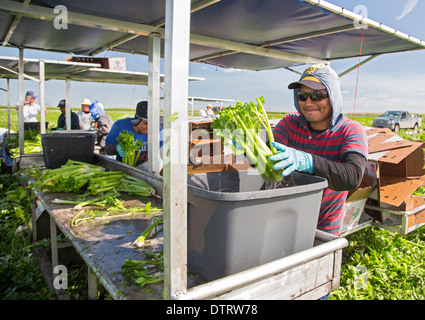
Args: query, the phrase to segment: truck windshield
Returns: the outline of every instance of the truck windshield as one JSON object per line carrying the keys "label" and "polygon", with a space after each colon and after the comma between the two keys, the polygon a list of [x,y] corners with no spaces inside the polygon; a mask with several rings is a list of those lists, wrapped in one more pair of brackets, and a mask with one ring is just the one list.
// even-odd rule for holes
{"label": "truck windshield", "polygon": [[397,111],[389,111],[385,112],[385,113],[380,116],[382,117],[400,117],[400,115],[401,113]]}

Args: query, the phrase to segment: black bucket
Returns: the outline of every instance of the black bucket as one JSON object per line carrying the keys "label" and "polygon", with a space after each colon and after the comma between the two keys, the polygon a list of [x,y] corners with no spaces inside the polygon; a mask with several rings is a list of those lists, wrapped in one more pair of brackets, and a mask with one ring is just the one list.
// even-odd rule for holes
{"label": "black bucket", "polygon": [[58,168],[65,164],[69,159],[88,163],[92,163],[95,145],[96,136],[97,136],[95,132],[89,132],[81,130],[61,130],[53,133],[45,134],[41,134],[42,145],[45,163],[46,168],[53,169]]}

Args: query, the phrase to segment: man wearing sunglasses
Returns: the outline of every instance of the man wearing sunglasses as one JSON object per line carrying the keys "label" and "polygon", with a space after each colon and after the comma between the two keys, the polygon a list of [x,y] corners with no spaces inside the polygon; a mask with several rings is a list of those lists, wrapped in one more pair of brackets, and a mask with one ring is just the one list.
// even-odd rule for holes
{"label": "man wearing sunglasses", "polygon": [[283,170],[282,175],[286,176],[296,171],[312,174],[326,178],[329,186],[324,190],[317,228],[326,232],[338,235],[342,224],[343,208],[349,191],[357,188],[361,182],[367,161],[368,153],[367,138],[363,127],[357,122],[344,117],[342,113],[342,97],[338,74],[329,66],[312,66],[305,70],[299,81],[291,83],[288,88],[294,90],[294,103],[297,112],[286,115],[277,125],[274,130],[275,146],[279,152],[268,159],[277,162],[273,168]]}

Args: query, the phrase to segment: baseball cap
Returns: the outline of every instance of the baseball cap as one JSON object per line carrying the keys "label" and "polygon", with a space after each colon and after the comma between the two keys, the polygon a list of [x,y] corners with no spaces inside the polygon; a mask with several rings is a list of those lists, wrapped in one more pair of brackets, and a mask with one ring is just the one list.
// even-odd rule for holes
{"label": "baseball cap", "polygon": [[314,76],[314,72],[324,67],[322,66],[309,66],[304,72],[302,78],[298,81],[290,83],[288,86],[289,89],[294,89],[298,88],[302,85],[304,85],[314,90],[321,90],[326,89],[326,88],[317,77]]}
{"label": "baseball cap", "polygon": [[57,107],[61,108],[65,108],[66,104],[66,103],[65,99],[64,99],[60,100],[60,101],[57,106]]}
{"label": "baseball cap", "polygon": [[37,94],[33,91],[32,90],[28,90],[26,93],[25,97],[26,95],[26,97],[29,96],[35,99],[37,98]]}
{"label": "baseball cap", "polygon": [[148,116],[147,114],[148,112],[148,102],[146,101],[141,101],[137,104],[136,108],[136,112],[135,115],[132,119],[131,121],[133,126],[137,126],[141,121],[142,120],[149,121],[147,120]]}

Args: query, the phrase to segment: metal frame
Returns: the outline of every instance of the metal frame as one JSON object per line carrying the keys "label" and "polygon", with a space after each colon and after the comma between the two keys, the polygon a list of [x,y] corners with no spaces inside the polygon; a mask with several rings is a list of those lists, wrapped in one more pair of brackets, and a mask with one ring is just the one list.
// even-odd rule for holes
{"label": "metal frame", "polygon": [[[0,68],[17,75],[20,88],[21,86],[21,77],[30,79],[39,83],[40,97],[39,99],[41,110],[45,109],[45,77],[46,79],[45,65],[54,64],[66,66],[72,66],[76,68],[70,74],[59,75],[47,74],[47,78],[52,79],[64,79],[66,82],[66,127],[69,131],[71,127],[70,118],[71,109],[70,100],[71,80],[82,81],[92,81],[96,79],[92,77],[82,76],[77,74],[86,71],[95,71],[98,73],[107,73],[117,75],[127,74],[130,76],[138,76],[148,78],[149,104],[153,108],[149,108],[149,118],[152,125],[148,127],[150,143],[153,147],[149,149],[150,154],[149,157],[150,161],[149,170],[156,173],[160,173],[160,153],[158,144],[152,141],[159,141],[160,103],[160,83],[164,76],[160,74],[160,46],[159,39],[157,34],[153,34],[152,37],[152,52],[149,57],[149,73],[126,71],[121,71],[105,69],[100,69],[100,64],[92,63],[25,58],[23,58],[21,63],[19,58],[0,56],[0,60],[18,61],[18,71],[14,71],[13,69],[0,65]],[[23,129],[21,129],[22,115],[18,117],[19,133],[19,140],[21,159],[21,163],[24,167],[31,164],[31,160],[25,158],[24,149]],[[24,65],[29,62],[38,63],[39,69],[39,79],[24,73]],[[138,83],[132,80],[124,81],[112,79],[104,79],[107,81],[102,81],[100,76],[99,81],[104,82],[136,84]],[[40,112],[40,133],[45,133],[45,112]],[[10,97],[8,102],[8,126],[10,134]],[[188,81],[201,81],[205,78],[199,77],[188,77]],[[8,77],[8,87],[7,91],[9,98],[10,81]],[[23,101],[18,104],[24,105]],[[142,86],[146,83],[140,83]],[[24,49],[21,48],[22,54]]]}
{"label": "metal frame", "polygon": [[198,97],[189,97],[189,102],[191,105],[191,114],[193,117],[194,109],[194,101],[201,101],[216,102],[220,102],[221,107],[223,104],[223,102],[232,102],[236,100],[230,99],[223,99],[219,98],[215,99],[216,98]]}
{"label": "metal frame", "polygon": [[[189,66],[190,11],[190,0],[166,0],[166,10],[165,15],[166,19],[164,56],[165,54],[164,119],[164,142],[167,146],[163,147],[170,155],[164,155],[164,168],[163,172],[164,184],[164,201],[163,205],[164,211],[163,219],[164,235],[164,299],[173,299],[180,293],[185,291],[187,286],[187,169],[188,139],[187,120],[188,108],[187,104],[188,96],[188,89],[187,82]],[[168,121],[171,117],[175,120]]]}

